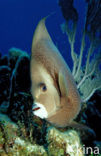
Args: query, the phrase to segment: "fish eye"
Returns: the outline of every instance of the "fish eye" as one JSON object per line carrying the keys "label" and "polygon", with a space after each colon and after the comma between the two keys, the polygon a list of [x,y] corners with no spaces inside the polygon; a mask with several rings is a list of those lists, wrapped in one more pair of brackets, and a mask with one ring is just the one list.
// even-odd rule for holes
{"label": "fish eye", "polygon": [[45,92],[47,90],[47,86],[43,83],[40,83],[40,87],[43,92]]}
{"label": "fish eye", "polygon": [[44,85],[42,88],[43,91],[46,91],[47,89],[48,88]]}

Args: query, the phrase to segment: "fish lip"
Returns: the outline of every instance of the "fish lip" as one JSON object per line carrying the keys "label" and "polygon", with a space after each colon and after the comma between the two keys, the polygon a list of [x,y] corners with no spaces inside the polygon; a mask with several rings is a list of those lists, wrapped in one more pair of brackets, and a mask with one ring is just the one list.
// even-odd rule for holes
{"label": "fish lip", "polygon": [[48,113],[44,105],[38,102],[35,102],[34,104],[33,102],[32,111],[35,116],[41,117],[39,118],[44,119],[48,117]]}
{"label": "fish lip", "polygon": [[35,104],[34,105],[32,109],[33,113],[34,112],[40,109],[40,107]]}

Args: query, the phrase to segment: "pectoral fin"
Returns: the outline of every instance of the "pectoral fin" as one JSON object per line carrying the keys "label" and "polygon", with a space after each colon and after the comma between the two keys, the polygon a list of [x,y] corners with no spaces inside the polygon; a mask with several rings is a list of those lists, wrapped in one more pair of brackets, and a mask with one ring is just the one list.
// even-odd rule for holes
{"label": "pectoral fin", "polygon": [[68,88],[65,76],[63,72],[61,70],[59,73],[59,85],[62,97],[63,96],[67,96],[68,94]]}

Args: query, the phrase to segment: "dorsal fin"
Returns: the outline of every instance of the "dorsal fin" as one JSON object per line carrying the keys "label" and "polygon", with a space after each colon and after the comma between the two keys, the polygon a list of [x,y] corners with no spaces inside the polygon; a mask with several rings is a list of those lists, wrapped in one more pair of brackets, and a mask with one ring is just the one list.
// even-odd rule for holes
{"label": "dorsal fin", "polygon": [[45,40],[51,41],[52,42],[51,38],[49,34],[45,25],[45,21],[47,17],[45,17],[42,19],[41,20],[38,24],[38,26],[37,26],[33,37],[32,46],[32,52],[33,50],[33,49],[35,46],[39,41],[44,39]]}

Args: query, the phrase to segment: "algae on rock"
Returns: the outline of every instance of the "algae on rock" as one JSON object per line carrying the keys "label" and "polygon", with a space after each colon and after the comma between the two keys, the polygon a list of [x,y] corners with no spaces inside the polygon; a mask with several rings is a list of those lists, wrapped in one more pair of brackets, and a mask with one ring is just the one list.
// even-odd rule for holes
{"label": "algae on rock", "polygon": [[67,155],[74,156],[84,156],[82,148],[82,144],[81,144],[79,135],[78,134],[75,130],[68,130],[64,132],[60,132],[60,131],[53,127],[52,128],[48,128],[47,133],[47,140],[49,144],[48,148],[49,156],[53,155],[56,156],[63,156]]}
{"label": "algae on rock", "polygon": [[0,114],[0,143],[0,156],[33,156],[31,155],[36,156],[47,156],[47,152],[45,150],[43,146],[38,145],[34,143],[35,144],[31,144],[30,141],[26,141],[26,137],[25,139],[22,139],[19,135],[18,126],[9,119],[6,115]]}

